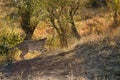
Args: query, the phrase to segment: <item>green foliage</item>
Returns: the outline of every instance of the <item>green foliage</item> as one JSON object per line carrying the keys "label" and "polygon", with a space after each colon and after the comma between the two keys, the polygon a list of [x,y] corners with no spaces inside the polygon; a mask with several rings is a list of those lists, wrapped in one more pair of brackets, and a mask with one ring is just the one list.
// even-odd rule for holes
{"label": "green foliage", "polygon": [[111,1],[107,1],[107,3],[109,7],[111,10],[113,17],[113,23],[112,27],[115,28],[119,26],[120,24],[120,0],[109,0]]}
{"label": "green foliage", "polygon": [[12,6],[13,10],[13,15],[14,13],[16,17],[17,14],[17,18],[19,14],[19,16],[24,15],[22,14],[26,12],[26,11],[30,12],[30,16],[35,18],[36,16],[36,20],[38,20],[40,16],[38,16],[42,13],[42,9],[40,7],[41,3],[40,5],[40,0],[10,0],[12,1],[7,1],[7,4],[11,5],[9,6],[11,7],[8,6],[10,9]]}
{"label": "green foliage", "polygon": [[34,31],[38,24],[41,19],[42,18],[44,17],[39,16],[42,14],[43,15],[42,9],[40,7],[40,0],[7,0],[6,2],[8,3],[5,3],[10,5],[8,7],[7,5],[5,6],[11,10],[11,11],[9,16],[13,18],[11,19],[16,19],[16,20],[18,19],[14,17],[18,17],[19,18],[18,22],[19,22],[21,27],[25,33],[26,35],[25,40],[29,40],[32,39],[32,34],[33,36]]}
{"label": "green foliage", "polygon": [[7,45],[8,47],[12,47],[19,43],[19,41],[20,43],[22,39],[19,34],[11,33],[7,34],[9,33],[0,35],[0,42],[1,40],[0,44],[3,45]]}
{"label": "green foliage", "polygon": [[0,45],[0,55],[3,55],[8,53],[8,47],[4,45]]}
{"label": "green foliage", "polygon": [[9,49],[10,48],[14,47],[14,46],[19,43],[24,39],[22,38],[21,38],[19,34],[15,34],[14,32],[10,32],[4,31],[6,32],[2,31],[5,33],[0,34],[0,54],[7,54]]}
{"label": "green foliage", "polygon": [[120,0],[110,0],[112,1],[107,1],[108,6],[114,11],[120,12]]}

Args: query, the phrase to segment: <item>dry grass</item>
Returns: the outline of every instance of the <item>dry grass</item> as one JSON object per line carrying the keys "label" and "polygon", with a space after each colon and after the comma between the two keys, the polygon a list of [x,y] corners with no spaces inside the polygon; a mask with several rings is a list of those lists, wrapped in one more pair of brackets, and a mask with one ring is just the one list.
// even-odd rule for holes
{"label": "dry grass", "polygon": [[[76,40],[74,45],[66,49],[61,50],[61,52],[57,52],[57,54],[46,56],[29,60],[23,61],[17,62],[19,63],[14,63],[14,66],[12,76],[7,77],[2,80],[6,80],[8,79],[15,80],[13,79],[22,80],[44,80],[87,80],[88,77],[93,79],[90,80],[94,80],[95,76],[98,77],[102,77],[102,79],[100,80],[103,80],[104,77],[105,79],[104,75],[111,76],[111,79],[108,80],[113,80],[112,77],[112,75],[116,75],[114,73],[108,74],[107,75],[106,68],[108,72],[114,72],[114,69],[110,69],[111,65],[116,67],[117,66],[113,64],[113,62],[119,59],[119,52],[118,47],[120,47],[118,43],[120,43],[119,32],[120,32],[119,28],[114,31],[116,32],[112,32],[105,35],[104,36],[102,35],[93,34],[86,37],[84,37],[79,41]],[[114,60],[112,63],[111,60]],[[92,74],[93,78],[91,76]],[[105,66],[105,71],[104,69]],[[100,72],[102,71],[103,73]],[[116,72],[118,72],[117,70]],[[109,36],[110,35],[112,36]],[[102,67],[99,67],[100,66]]]}
{"label": "dry grass", "polygon": [[[9,52],[8,56],[13,57],[11,58],[15,61],[21,61],[21,60],[20,56],[22,52],[20,50],[16,49],[11,52]],[[27,60],[28,59],[32,59],[41,55],[42,55],[44,54],[37,51],[30,51],[23,57]],[[0,61],[1,63],[5,61],[6,61],[6,55],[0,55]]]}
{"label": "dry grass", "polygon": [[[15,51],[14,51],[9,55],[13,55],[13,57],[17,62],[13,63],[12,66],[12,73],[7,76],[6,75],[7,72],[5,72],[6,68],[6,65],[0,66],[0,78],[3,80],[86,80],[91,78],[91,80],[97,80],[97,78],[102,78],[99,80],[104,80],[106,76],[111,78],[105,80],[114,80],[114,78],[113,77],[119,74],[119,70],[120,64],[119,66],[120,53],[120,49],[119,51],[120,45],[120,28],[114,29],[112,31],[110,26],[112,21],[112,20],[108,13],[104,12],[100,13],[102,11],[97,10],[93,11],[94,10],[89,10],[84,17],[87,19],[80,21],[82,17],[78,18],[80,16],[75,16],[76,24],[78,30],[82,37],[80,40],[72,39],[70,39],[69,44],[70,44],[68,48],[59,49],[58,40],[59,39],[53,40],[53,43],[49,44],[49,40],[50,41],[52,36],[51,35],[55,34],[55,32],[52,28],[48,29],[51,25],[46,23],[49,23],[47,22],[40,22],[40,24],[36,29],[34,34],[33,39],[36,39],[44,37],[48,37],[48,41],[47,45],[48,51],[46,55],[41,57],[41,53],[39,53],[35,51],[29,51],[29,53],[25,55],[26,60],[21,61],[20,57],[19,56],[22,52],[16,49]],[[0,56],[0,61],[5,60],[5,56]],[[87,13],[91,12],[90,15]],[[96,14],[101,13],[98,15]],[[44,28],[47,27],[49,27],[48,28]],[[17,30],[19,29],[14,29]]]}
{"label": "dry grass", "polygon": [[0,56],[0,62],[6,61],[4,60],[6,59],[4,55],[2,56]]}

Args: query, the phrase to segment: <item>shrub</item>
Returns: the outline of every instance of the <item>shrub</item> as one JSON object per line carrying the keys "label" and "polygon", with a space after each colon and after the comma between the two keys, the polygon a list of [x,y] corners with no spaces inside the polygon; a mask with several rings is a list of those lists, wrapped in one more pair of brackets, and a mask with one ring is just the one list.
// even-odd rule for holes
{"label": "shrub", "polygon": [[8,58],[13,56],[13,54],[9,53],[9,49],[13,47],[17,44],[21,42],[21,41],[24,39],[20,37],[20,35],[13,32],[6,32],[8,31],[5,32],[0,34],[0,55],[2,56],[6,56],[4,57]]}

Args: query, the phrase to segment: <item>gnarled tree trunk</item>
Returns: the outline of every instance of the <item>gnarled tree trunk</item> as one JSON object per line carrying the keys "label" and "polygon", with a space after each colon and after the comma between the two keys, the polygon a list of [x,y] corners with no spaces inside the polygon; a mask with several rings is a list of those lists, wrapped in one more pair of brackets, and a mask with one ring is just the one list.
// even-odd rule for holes
{"label": "gnarled tree trunk", "polygon": [[68,43],[67,38],[64,32],[61,34],[59,34],[61,46],[61,48],[68,47]]}
{"label": "gnarled tree trunk", "polygon": [[78,32],[76,27],[75,24],[72,14],[70,14],[70,18],[71,22],[70,20],[71,25],[71,29],[74,36],[78,39],[82,38],[81,37]]}
{"label": "gnarled tree trunk", "polygon": [[31,3],[32,2],[28,2],[27,7],[25,10],[21,11],[20,18],[21,16],[21,26],[24,31],[26,35],[25,39],[23,40],[31,40],[35,29],[37,26],[38,22],[36,20],[35,24],[32,25],[31,22],[31,5],[30,7]]}
{"label": "gnarled tree trunk", "polygon": [[[79,2],[78,0],[76,4],[74,0],[72,4],[72,1],[71,3],[69,11],[69,14],[71,27],[72,32],[74,36],[78,39],[82,38],[81,37],[77,30],[75,23],[74,18],[73,18],[76,12],[79,8]],[[74,4],[74,5],[73,6],[73,4]]]}
{"label": "gnarled tree trunk", "polygon": [[113,27],[116,28],[120,26],[120,15],[118,11],[116,10],[115,9],[113,19],[114,23],[113,21]]}
{"label": "gnarled tree trunk", "polygon": [[61,23],[60,18],[57,18],[57,22],[59,26],[61,33],[59,34],[61,45],[62,49],[64,47],[68,47],[67,35],[66,34],[65,27],[63,27],[63,25]]}
{"label": "gnarled tree trunk", "polygon": [[68,43],[67,39],[66,32],[64,29],[64,27],[62,27],[61,23],[59,18],[57,18],[57,22],[59,26],[60,27],[57,26],[55,22],[55,18],[52,16],[48,17],[50,18],[50,21],[57,32],[59,37],[60,44],[61,48],[68,47]]}

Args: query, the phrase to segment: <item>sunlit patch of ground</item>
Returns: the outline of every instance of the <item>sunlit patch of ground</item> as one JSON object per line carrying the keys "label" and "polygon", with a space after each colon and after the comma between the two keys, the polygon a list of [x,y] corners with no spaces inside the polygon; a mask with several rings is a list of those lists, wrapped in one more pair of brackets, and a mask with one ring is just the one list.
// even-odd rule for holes
{"label": "sunlit patch of ground", "polygon": [[26,59],[31,59],[41,55],[41,53],[37,51],[31,51],[33,52],[29,52],[23,57]]}

